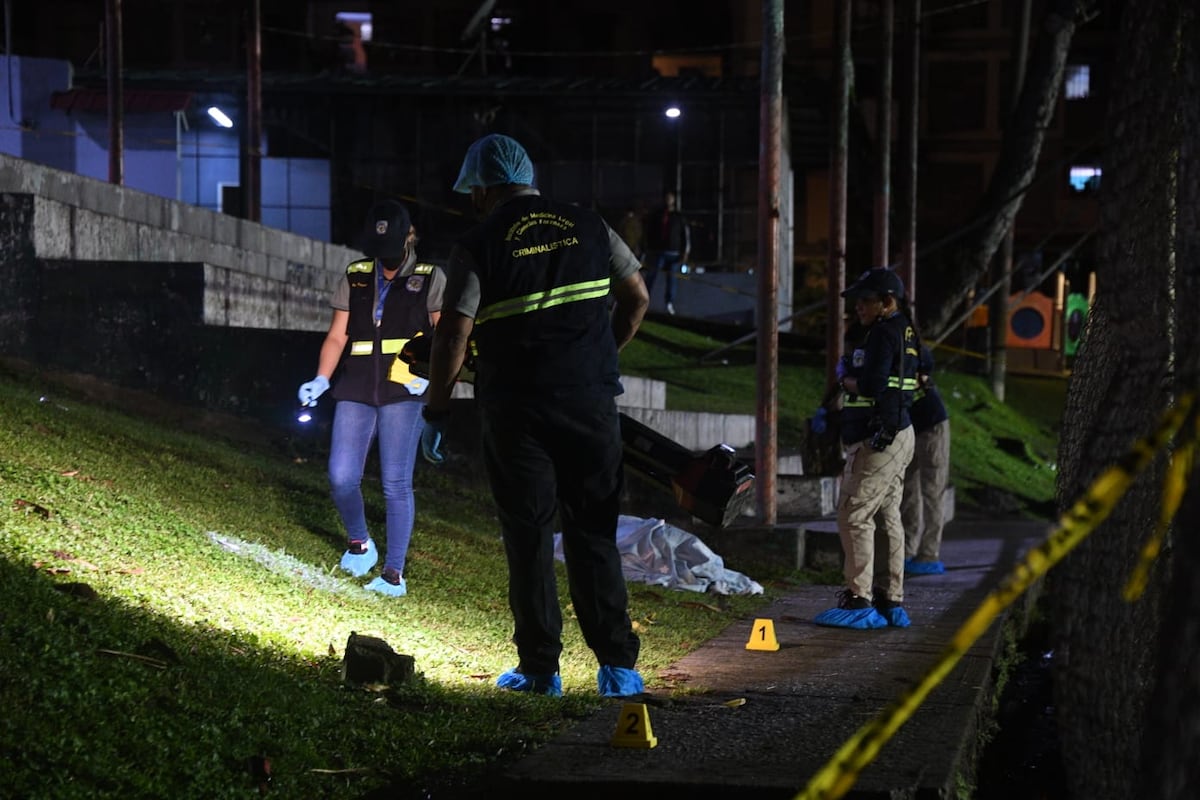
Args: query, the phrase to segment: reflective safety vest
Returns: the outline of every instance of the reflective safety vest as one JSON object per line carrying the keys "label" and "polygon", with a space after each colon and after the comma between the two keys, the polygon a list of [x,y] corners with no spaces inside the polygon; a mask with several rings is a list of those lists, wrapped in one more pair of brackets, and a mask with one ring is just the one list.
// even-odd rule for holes
{"label": "reflective safety vest", "polygon": [[619,392],[617,354],[608,307],[611,253],[607,226],[596,212],[536,195],[521,195],[504,202],[459,241],[474,261],[480,284],[480,300],[472,336],[477,349],[475,387],[478,398],[527,395],[534,399],[581,390],[597,390],[615,394]]}
{"label": "reflective safety vest", "polygon": [[859,380],[865,375],[877,374],[881,365],[868,363],[872,356],[886,359],[888,373],[886,388],[875,396],[847,394],[842,401],[841,428],[843,443],[850,444],[865,440],[878,428],[885,427],[898,431],[911,425],[909,413],[914,392],[917,388],[918,345],[915,332],[907,318],[900,312],[891,317],[878,320],[868,329],[866,342],[853,353],[847,374]]}
{"label": "reflective safety vest", "polygon": [[427,381],[412,374],[407,365],[396,357],[411,337],[432,334],[427,303],[434,265],[417,262],[407,274],[397,274],[391,282],[383,281],[374,259],[366,259],[350,263],[346,269],[350,290],[348,331],[349,341],[341,363],[341,370],[332,387],[333,397],[338,400],[349,400],[377,406],[420,397],[427,385]]}
{"label": "reflective safety vest", "polygon": [[[913,392],[917,390],[917,382],[915,378],[900,378],[892,375],[888,380],[888,389],[899,389],[903,391]],[[843,408],[859,408],[872,407],[876,405],[875,398],[858,395],[848,395],[843,404]]]}

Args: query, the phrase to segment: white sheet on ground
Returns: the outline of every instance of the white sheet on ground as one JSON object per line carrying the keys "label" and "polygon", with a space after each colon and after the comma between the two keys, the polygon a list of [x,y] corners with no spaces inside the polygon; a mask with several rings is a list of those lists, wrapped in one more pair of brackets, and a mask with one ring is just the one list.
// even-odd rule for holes
{"label": "white sheet on ground", "polygon": [[[763,587],[743,574],[726,568],[722,559],[693,534],[654,518],[646,519],[622,515],[618,519],[617,543],[622,559],[623,572],[627,580],[676,589],[699,592],[712,592],[725,595],[762,594]],[[555,535],[555,557],[563,562],[562,534]]]}

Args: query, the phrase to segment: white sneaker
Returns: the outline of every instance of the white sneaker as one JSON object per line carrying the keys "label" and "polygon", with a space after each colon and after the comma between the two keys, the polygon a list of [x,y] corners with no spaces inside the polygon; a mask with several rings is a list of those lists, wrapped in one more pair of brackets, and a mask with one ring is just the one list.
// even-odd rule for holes
{"label": "white sneaker", "polygon": [[666,310],[669,315],[675,315],[676,313],[673,303],[668,302],[666,305]]}

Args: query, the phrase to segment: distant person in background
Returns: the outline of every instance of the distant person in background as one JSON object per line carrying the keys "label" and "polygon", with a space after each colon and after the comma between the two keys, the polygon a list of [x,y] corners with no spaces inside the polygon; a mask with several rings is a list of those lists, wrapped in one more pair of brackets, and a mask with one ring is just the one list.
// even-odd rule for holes
{"label": "distant person in background", "polygon": [[690,253],[690,227],[685,217],[677,208],[676,193],[667,191],[664,196],[664,204],[648,216],[645,225],[646,247],[646,287],[652,298],[654,284],[660,271],[664,273],[664,303],[668,314],[675,314],[675,303],[676,275],[682,265],[686,263]]}
{"label": "distant person in background", "polygon": [[628,208],[619,224],[618,233],[641,264],[644,258],[644,226],[642,216],[633,208]]}
{"label": "distant person in background", "polygon": [[332,297],[333,319],[320,351],[316,378],[301,385],[298,394],[301,405],[315,405],[340,365],[341,371],[332,389],[335,405],[328,470],[332,498],[347,534],[347,546],[339,567],[357,578],[367,574],[378,563],[378,550],[367,528],[361,484],[368,452],[377,441],[386,511],[387,548],[382,573],[366,585],[367,590],[391,596],[406,595],[404,569],[415,517],[412,475],[423,425],[421,412],[427,381],[413,375],[397,357],[404,342],[418,335],[431,335],[439,319],[446,275],[436,266],[418,263],[415,250],[416,234],[405,206],[393,200],[376,204],[367,215],[362,250],[369,258],[349,264]]}
{"label": "distant person in background", "polygon": [[947,409],[933,381],[934,359],[928,347],[921,344],[917,370],[917,385],[910,414],[915,434],[914,456],[906,471],[901,512],[905,534],[905,573],[915,575],[944,573],[944,565],[940,558],[940,547],[944,525],[943,500],[949,476],[950,454],[950,425]]}

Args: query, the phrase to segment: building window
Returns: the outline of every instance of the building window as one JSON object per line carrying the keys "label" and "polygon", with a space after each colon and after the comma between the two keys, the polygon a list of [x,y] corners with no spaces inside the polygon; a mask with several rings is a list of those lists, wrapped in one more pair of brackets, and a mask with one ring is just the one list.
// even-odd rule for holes
{"label": "building window", "polygon": [[368,12],[355,12],[345,11],[335,13],[335,19],[351,30],[356,30],[362,42],[370,42],[372,39],[373,31],[372,14]]}
{"label": "building window", "polygon": [[1072,190],[1077,193],[1094,192],[1098,189],[1102,172],[1100,166],[1078,165],[1070,167],[1069,176],[1069,183]]}
{"label": "building window", "polygon": [[1065,78],[1065,99],[1070,100],[1085,99],[1090,96],[1090,67],[1086,65],[1076,65],[1066,65]]}

